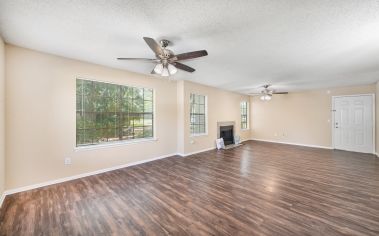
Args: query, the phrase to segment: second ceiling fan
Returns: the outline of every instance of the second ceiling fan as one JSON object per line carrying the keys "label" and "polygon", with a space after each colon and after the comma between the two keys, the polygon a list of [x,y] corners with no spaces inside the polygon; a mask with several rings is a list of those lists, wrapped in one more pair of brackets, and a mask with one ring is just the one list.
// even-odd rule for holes
{"label": "second ceiling fan", "polygon": [[179,62],[180,61],[201,57],[209,55],[206,50],[202,50],[184,53],[175,55],[172,51],[166,48],[169,45],[170,41],[164,39],[160,40],[160,44],[153,39],[148,37],[144,37],[144,39],[147,44],[155,54],[156,58],[155,59],[143,58],[116,58],[119,60],[132,60],[147,61],[157,63],[151,73],[152,74],[158,74],[162,76],[169,76],[175,74],[177,71],[177,69],[183,70],[191,73],[195,71],[195,69]]}
{"label": "second ceiling fan", "polygon": [[267,85],[260,86],[264,89],[259,93],[251,93],[248,95],[256,96],[260,96],[260,99],[263,101],[267,101],[271,100],[273,94],[288,94],[288,92],[278,92],[274,90],[269,88],[271,85],[269,84],[265,84]]}

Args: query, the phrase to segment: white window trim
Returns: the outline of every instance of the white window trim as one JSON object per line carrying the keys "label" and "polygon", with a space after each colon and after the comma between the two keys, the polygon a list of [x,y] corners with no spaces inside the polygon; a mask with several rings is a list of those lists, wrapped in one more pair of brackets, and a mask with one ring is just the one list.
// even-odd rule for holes
{"label": "white window trim", "polygon": [[113,142],[97,144],[89,145],[78,146],[74,147],[74,151],[76,152],[80,151],[93,150],[109,148],[116,147],[131,145],[140,143],[149,142],[153,142],[158,141],[158,138],[152,137],[154,138],[143,138],[127,140],[119,141],[113,141]]}
{"label": "white window trim", "polygon": [[[242,125],[241,107],[241,103],[245,102],[247,105],[247,128],[242,129],[242,127],[241,130],[242,131],[246,131],[250,130],[250,105],[249,101],[243,100],[245,101],[241,101],[240,104],[240,120]],[[239,126],[241,127],[241,125]]]}
{"label": "white window trim", "polygon": [[[204,96],[205,98],[205,131],[204,133],[200,133],[192,134],[190,128],[190,137],[197,137],[204,136],[208,136],[208,96],[199,93],[190,93],[190,97],[192,94],[199,96]],[[189,129],[191,126],[191,120],[190,122]],[[190,110],[191,108],[191,100],[190,102]],[[191,109],[190,111],[190,119],[191,117]]]}

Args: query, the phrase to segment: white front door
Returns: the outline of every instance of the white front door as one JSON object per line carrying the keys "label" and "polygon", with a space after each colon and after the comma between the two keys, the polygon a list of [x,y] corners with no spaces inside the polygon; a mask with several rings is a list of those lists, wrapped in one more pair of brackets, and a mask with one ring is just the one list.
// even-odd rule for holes
{"label": "white front door", "polygon": [[373,95],[357,95],[355,96],[347,96],[333,97],[334,124],[333,125],[333,138],[334,148],[343,150],[370,153],[374,153],[373,142]]}

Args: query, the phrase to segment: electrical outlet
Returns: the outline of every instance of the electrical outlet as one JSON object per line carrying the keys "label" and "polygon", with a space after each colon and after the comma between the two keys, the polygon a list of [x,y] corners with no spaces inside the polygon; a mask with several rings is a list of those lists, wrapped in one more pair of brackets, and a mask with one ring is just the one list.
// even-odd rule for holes
{"label": "electrical outlet", "polygon": [[190,144],[194,144],[196,142],[194,140],[190,140]]}
{"label": "electrical outlet", "polygon": [[71,165],[72,164],[71,159],[70,157],[66,157],[64,160],[64,164],[67,165]]}

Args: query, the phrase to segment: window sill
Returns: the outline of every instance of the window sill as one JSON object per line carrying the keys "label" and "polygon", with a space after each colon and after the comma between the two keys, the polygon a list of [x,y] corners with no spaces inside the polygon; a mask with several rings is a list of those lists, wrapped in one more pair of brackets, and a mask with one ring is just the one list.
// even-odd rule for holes
{"label": "window sill", "polygon": [[75,147],[74,150],[76,152],[82,151],[91,150],[101,149],[114,147],[125,146],[139,143],[148,142],[153,142],[158,141],[158,138],[143,138],[145,139],[140,139],[128,141],[113,142],[104,144],[92,145]]}
{"label": "window sill", "polygon": [[190,137],[195,137],[206,136],[209,134],[207,133],[203,133],[201,134],[191,134]]}
{"label": "window sill", "polygon": [[245,129],[241,129],[241,131],[249,131],[251,129],[249,128]]}

